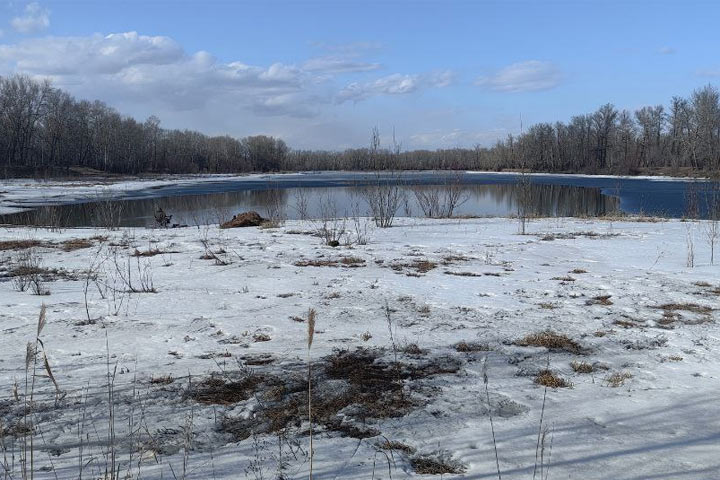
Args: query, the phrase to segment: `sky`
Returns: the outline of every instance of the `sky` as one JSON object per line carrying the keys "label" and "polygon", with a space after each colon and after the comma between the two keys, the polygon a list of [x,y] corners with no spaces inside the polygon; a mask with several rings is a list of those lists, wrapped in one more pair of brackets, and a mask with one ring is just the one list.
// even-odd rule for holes
{"label": "sky", "polygon": [[46,79],[80,99],[98,99],[140,120],[156,114],[164,128],[195,129],[211,135],[227,134],[236,137],[264,134],[282,137],[292,148],[335,149],[368,146],[372,127],[378,126],[383,144],[390,143],[393,130],[403,149],[487,146],[536,122],[566,121],[574,114],[590,113],[606,102],[630,111],[647,105],[667,104],[673,95],[688,96],[694,89],[707,84],[720,84],[720,1],[374,1],[282,1],[152,0],[36,1],[0,0],[0,75],[19,73]]}

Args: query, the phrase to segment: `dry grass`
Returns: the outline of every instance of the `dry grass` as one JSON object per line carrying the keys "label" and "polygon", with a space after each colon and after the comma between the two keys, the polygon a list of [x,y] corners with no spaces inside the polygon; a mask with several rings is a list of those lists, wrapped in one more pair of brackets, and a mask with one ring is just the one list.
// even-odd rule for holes
{"label": "dry grass", "polygon": [[538,304],[541,309],[555,309],[560,308],[558,304],[553,303],[549,302],[545,302]]}
{"label": "dry grass", "polygon": [[492,351],[491,347],[487,343],[471,342],[461,341],[454,345],[455,350],[462,353],[483,352]]}
{"label": "dry grass", "polygon": [[250,398],[255,392],[257,388],[265,378],[259,375],[249,374],[237,380],[231,380],[227,378],[218,376],[213,376],[193,386],[187,395],[198,403],[220,405],[231,405]]}
{"label": "dry grass", "polygon": [[393,441],[386,439],[384,441],[376,444],[377,447],[383,450],[400,451],[407,454],[411,454],[415,453],[416,449],[411,446],[399,441]]}
{"label": "dry grass", "polygon": [[479,277],[483,276],[483,274],[471,272],[461,271],[444,271],[444,274],[449,275],[467,277]]}
{"label": "dry grass", "polygon": [[700,314],[710,314],[713,310],[713,308],[706,306],[700,305],[693,303],[669,303],[655,307],[663,310],[672,312],[677,311],[685,311]]}
{"label": "dry grass", "polygon": [[523,346],[543,347],[553,351],[564,351],[576,354],[584,353],[584,349],[575,341],[563,334],[556,333],[551,330],[544,331],[527,335],[521,339],[516,341],[514,345]]}
{"label": "dry grass", "polygon": [[171,376],[173,375],[167,375],[156,377],[151,377],[150,382],[150,384],[159,385],[167,385],[172,383],[176,380]]}
{"label": "dry grass", "polygon": [[640,327],[641,325],[633,321],[627,320],[617,319],[613,321],[613,325],[615,325],[619,327],[627,329],[632,328]]}
{"label": "dry grass", "polygon": [[551,280],[559,281],[564,282],[574,282],[576,279],[568,275],[566,276],[562,276],[552,277]]}
{"label": "dry grass", "polygon": [[576,268],[567,273],[574,274],[584,274],[589,273],[585,270],[580,268]]}
{"label": "dry grass", "polygon": [[574,372],[583,374],[587,374],[592,373],[594,369],[593,365],[587,362],[583,361],[572,361],[570,365]]}
{"label": "dry grass", "polygon": [[568,388],[572,387],[572,383],[555,374],[549,369],[542,369],[537,375],[534,380],[534,383],[543,386],[551,388]]}
{"label": "dry grass", "polygon": [[461,474],[466,471],[466,467],[460,463],[452,459],[451,456],[443,452],[439,454],[418,456],[411,458],[410,462],[412,467],[415,472],[421,475],[434,475],[457,474]]}
{"label": "dry grass", "polygon": [[356,257],[342,257],[338,259],[305,259],[295,262],[294,265],[300,267],[341,267],[353,268],[364,267],[366,263],[363,259]]}
{"label": "dry grass", "polygon": [[[157,255],[174,253],[178,253],[177,251],[163,250],[156,248],[151,248],[143,252],[142,250],[135,249],[131,256],[136,257],[152,257]],[[215,259],[214,255],[207,258],[208,254],[201,256],[201,259]]]}
{"label": "dry grass", "polygon": [[422,349],[415,343],[409,343],[407,344],[402,346],[399,350],[403,353],[410,355],[421,355],[425,353],[426,353],[426,351]]}
{"label": "dry grass", "polygon": [[425,259],[416,259],[411,262],[405,263],[394,263],[390,265],[391,269],[397,272],[402,272],[405,270],[409,270],[413,271],[417,274],[424,274],[436,268],[438,263]]}
{"label": "dry grass", "polygon": [[613,296],[611,295],[603,295],[599,296],[596,296],[586,301],[586,305],[599,305],[608,306],[613,305],[613,302],[609,299]]}
{"label": "dry grass", "polygon": [[8,241],[0,241],[0,251],[18,250],[22,250],[32,248],[39,247],[44,244],[38,240],[10,240]]}
{"label": "dry grass", "polygon": [[67,252],[82,249],[89,248],[94,245],[92,239],[82,238],[72,239],[61,242],[60,246],[63,250]]}
{"label": "dry grass", "polygon": [[634,376],[628,372],[625,371],[621,372],[616,372],[611,374],[604,379],[607,385],[613,388],[616,388],[624,385],[625,381],[633,377]]}
{"label": "dry grass", "polygon": [[[450,358],[410,364],[382,361],[386,350],[378,349],[358,348],[354,350],[338,350],[314,363],[312,401],[314,422],[328,430],[356,438],[368,438],[381,434],[378,430],[368,425],[370,419],[400,418],[419,406],[424,405],[425,399],[407,394],[405,385],[409,382],[435,375],[453,373],[460,369],[460,363]],[[239,417],[227,417],[221,422],[220,430],[229,433],[239,440],[247,438],[253,433],[260,434],[276,432],[290,425],[300,426],[307,413],[308,398],[307,379],[304,371],[288,369],[280,376],[264,375],[262,381],[249,384],[245,381],[228,389],[241,400],[252,395],[262,399],[264,407],[251,418]],[[213,386],[215,390],[221,389],[220,401],[226,401],[228,388],[226,380]]]}
{"label": "dry grass", "polygon": [[264,333],[255,333],[252,338],[254,342],[264,342],[271,341],[271,337],[268,335]]}

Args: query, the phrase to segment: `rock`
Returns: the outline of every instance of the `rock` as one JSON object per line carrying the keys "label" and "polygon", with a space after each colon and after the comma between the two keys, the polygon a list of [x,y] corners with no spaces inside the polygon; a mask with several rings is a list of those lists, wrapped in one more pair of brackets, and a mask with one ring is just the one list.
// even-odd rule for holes
{"label": "rock", "polygon": [[221,224],[219,228],[229,228],[252,227],[260,226],[266,220],[261,217],[257,212],[253,211],[249,211],[236,215],[229,221]]}

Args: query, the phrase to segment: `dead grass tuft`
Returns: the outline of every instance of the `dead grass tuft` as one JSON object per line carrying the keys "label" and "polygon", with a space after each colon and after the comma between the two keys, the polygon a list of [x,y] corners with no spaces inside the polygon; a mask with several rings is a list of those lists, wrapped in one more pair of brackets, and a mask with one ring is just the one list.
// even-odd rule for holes
{"label": "dead grass tuft", "polygon": [[[406,270],[414,271],[415,274],[424,274],[436,268],[438,263],[425,259],[414,259],[413,261],[405,263],[400,262],[391,264],[390,268],[395,271],[401,273]],[[413,277],[413,273],[405,273]]]}
{"label": "dead grass tuft", "polygon": [[[163,250],[156,248],[151,248],[143,252],[142,250],[135,249],[131,256],[136,257],[152,257],[157,255],[174,253],[178,253],[177,251]],[[216,257],[206,254],[199,258],[204,259],[212,259]]]}
{"label": "dead grass tuft", "polygon": [[457,474],[461,474],[466,471],[466,467],[453,459],[447,452],[442,452],[430,455],[424,455],[411,458],[410,462],[413,469],[416,473],[423,475],[434,475]]}
{"label": "dead grass tuft", "polygon": [[404,353],[408,355],[421,355],[425,353],[426,353],[426,351],[422,349],[415,343],[409,343],[407,344],[402,346],[399,350],[403,353]]}
{"label": "dead grass tuft", "polygon": [[263,381],[264,377],[253,374],[249,374],[237,380],[231,380],[225,377],[213,376],[193,386],[187,395],[198,403],[220,405],[231,405],[247,399],[254,394],[257,388]]}
{"label": "dead grass tuft", "polygon": [[589,273],[585,270],[580,268],[575,268],[568,273],[573,274],[584,274]]}
{"label": "dead grass tuft", "polygon": [[81,238],[76,239],[72,239],[61,242],[60,247],[61,245],[62,250],[68,252],[76,250],[88,248],[92,247],[94,243],[91,239]]}
{"label": "dead grass tuft", "polygon": [[483,276],[483,274],[471,272],[463,271],[449,271],[445,270],[443,274],[449,275],[467,277],[479,277]]}
{"label": "dead grass tuft", "polygon": [[534,383],[547,387],[552,388],[568,388],[572,387],[572,383],[555,374],[549,369],[544,369],[539,372],[535,378]]}
{"label": "dead grass tuft", "polygon": [[294,263],[295,266],[302,267],[340,267],[353,268],[364,267],[366,263],[363,259],[356,257],[342,257],[338,259],[303,259]]}
{"label": "dead grass tuft", "polygon": [[38,247],[44,245],[38,240],[9,240],[7,241],[0,241],[0,251],[17,250],[21,250],[33,248]]}
{"label": "dead grass tuft", "polygon": [[599,296],[596,296],[586,301],[586,305],[599,305],[608,306],[613,305],[613,302],[609,299],[613,296],[611,295],[603,295]]}
{"label": "dead grass tuft", "polygon": [[454,345],[455,350],[462,353],[483,352],[492,351],[491,347],[487,343],[471,342],[461,341]]}
{"label": "dead grass tuft", "polygon": [[606,377],[605,381],[609,387],[616,388],[622,386],[625,382],[627,380],[634,376],[628,372],[624,371],[622,372],[616,372]]}
{"label": "dead grass tuft", "polygon": [[515,345],[522,346],[526,346],[543,347],[553,351],[564,351],[576,354],[584,353],[584,349],[575,341],[565,335],[563,335],[549,330],[527,335],[523,338],[515,342]]}
{"label": "dead grass tuft", "polygon": [[377,447],[383,450],[388,450],[399,451],[403,452],[407,454],[411,454],[415,453],[416,449],[411,446],[399,441],[393,441],[386,439],[384,441],[376,444]]}
{"label": "dead grass tuft", "polygon": [[576,361],[572,361],[570,365],[574,372],[583,374],[587,374],[592,373],[594,369],[593,365],[587,362],[583,361],[578,361],[574,360]]}
{"label": "dead grass tuft", "polygon": [[663,310],[672,312],[677,311],[685,311],[700,314],[710,314],[713,310],[713,308],[706,306],[700,305],[693,303],[669,303],[655,307]]}
{"label": "dead grass tuft", "polygon": [[151,377],[150,382],[150,384],[161,385],[167,385],[172,383],[176,380],[171,376],[173,375],[167,375],[156,377]]}

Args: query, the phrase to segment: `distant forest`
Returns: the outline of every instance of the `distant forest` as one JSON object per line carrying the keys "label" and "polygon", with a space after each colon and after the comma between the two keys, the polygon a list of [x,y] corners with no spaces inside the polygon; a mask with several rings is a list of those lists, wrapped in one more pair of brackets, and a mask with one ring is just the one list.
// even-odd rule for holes
{"label": "distant forest", "polygon": [[78,100],[47,82],[20,75],[0,78],[0,171],[6,176],[29,175],[58,175],[89,171],[119,174],[159,173],[232,173],[260,171],[413,169],[524,170],[543,172],[614,174],[713,172],[720,170],[720,96],[716,88],[709,85],[695,90],[689,98],[673,97],[668,108],[661,105],[642,108],[634,112],[616,109],[612,104],[603,105],[595,112],[572,117],[568,123],[537,123],[518,136],[511,135],[490,147],[403,151],[397,145],[377,150],[374,146],[336,151],[292,150],[283,140],[266,136],[251,136],[239,139],[228,136],[208,136],[196,131],[163,129],[157,117],[152,116],[143,122],[121,114],[103,102]]}

